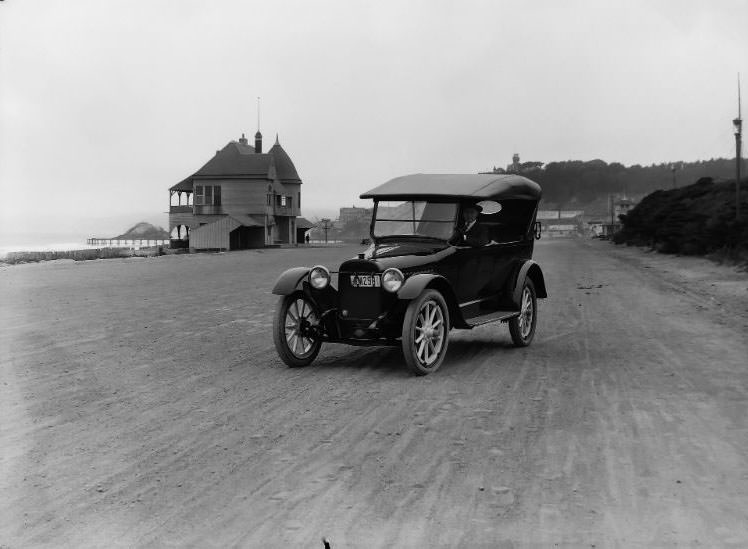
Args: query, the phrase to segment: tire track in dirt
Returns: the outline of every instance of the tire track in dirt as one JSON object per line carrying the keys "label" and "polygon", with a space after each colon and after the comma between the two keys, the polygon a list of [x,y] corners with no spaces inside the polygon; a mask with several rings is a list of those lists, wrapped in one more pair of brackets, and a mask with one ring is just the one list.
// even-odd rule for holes
{"label": "tire track in dirt", "polygon": [[286,369],[276,357],[269,334],[275,297],[268,293],[277,274],[288,266],[321,262],[334,266],[355,249],[291,250],[165,257],[147,261],[30,266],[0,271],[4,323],[0,329],[0,413],[2,490],[0,544],[15,546],[148,546],[318,546],[323,535],[336,547],[550,545],[745,545],[748,540],[748,469],[746,341],[740,323],[730,324],[710,300],[661,281],[661,273],[599,246],[580,242],[540,240],[536,256],[547,275],[550,299],[539,304],[540,319],[535,341],[528,349],[512,349],[506,325],[453,333],[445,364],[437,374],[418,379],[405,372],[399,350],[325,346],[314,366],[299,370]]}

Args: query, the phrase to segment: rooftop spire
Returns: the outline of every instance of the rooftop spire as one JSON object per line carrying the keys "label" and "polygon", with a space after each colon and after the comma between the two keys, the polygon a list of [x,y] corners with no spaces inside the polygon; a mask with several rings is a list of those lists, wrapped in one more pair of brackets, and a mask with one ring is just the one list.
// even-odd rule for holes
{"label": "rooftop spire", "polygon": [[258,95],[257,100],[257,131],[255,135],[255,153],[259,154],[262,153],[262,135],[260,132],[260,98]]}
{"label": "rooftop spire", "polygon": [[279,140],[278,133],[276,133],[276,140],[275,144],[278,145],[279,145]]}
{"label": "rooftop spire", "polygon": [[258,95],[257,100],[257,125],[258,129],[255,135],[255,153],[262,153],[262,135],[260,131],[260,98]]}

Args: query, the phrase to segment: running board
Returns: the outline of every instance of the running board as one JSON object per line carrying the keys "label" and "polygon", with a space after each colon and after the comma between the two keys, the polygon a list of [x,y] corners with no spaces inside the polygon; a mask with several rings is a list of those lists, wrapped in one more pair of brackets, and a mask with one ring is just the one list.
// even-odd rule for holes
{"label": "running board", "polygon": [[473,327],[492,322],[501,321],[505,321],[520,315],[519,311],[513,310],[500,310],[466,320],[468,325]]}

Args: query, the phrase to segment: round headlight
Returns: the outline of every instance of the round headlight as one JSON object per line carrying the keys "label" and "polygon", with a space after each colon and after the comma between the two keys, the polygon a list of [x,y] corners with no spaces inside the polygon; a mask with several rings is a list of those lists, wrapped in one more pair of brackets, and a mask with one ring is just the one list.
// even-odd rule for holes
{"label": "round headlight", "polygon": [[382,285],[385,290],[393,293],[398,291],[401,287],[404,280],[404,275],[399,269],[393,268],[389,268],[384,271],[382,277]]}
{"label": "round headlight", "polygon": [[309,274],[309,281],[312,287],[319,290],[324,289],[330,282],[330,272],[323,266],[319,265],[312,268]]}

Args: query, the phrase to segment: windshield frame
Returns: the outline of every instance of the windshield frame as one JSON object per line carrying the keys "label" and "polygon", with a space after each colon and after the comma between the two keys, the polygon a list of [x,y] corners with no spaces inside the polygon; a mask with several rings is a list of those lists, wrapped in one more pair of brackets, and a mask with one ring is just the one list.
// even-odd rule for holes
{"label": "windshield frame", "polygon": [[[376,235],[374,231],[380,202],[395,202],[410,203],[413,211],[417,202],[440,204],[451,204],[455,206],[454,216],[451,221],[445,220],[426,220],[426,221],[442,223],[451,223],[452,230],[456,227],[459,217],[461,209],[461,205],[458,201],[448,200],[436,200],[420,197],[417,199],[413,198],[409,199],[398,198],[396,199],[388,198],[374,199],[374,205],[371,220],[369,233],[373,243],[397,239],[419,241],[433,241],[446,243],[450,237],[441,238],[427,235],[411,234],[392,234]],[[384,218],[378,221],[386,221]],[[408,221],[404,219],[401,221]]]}

